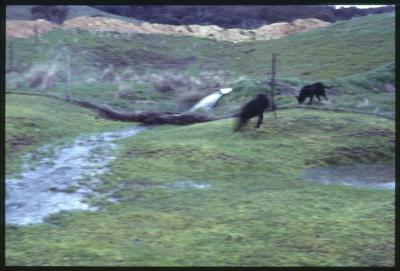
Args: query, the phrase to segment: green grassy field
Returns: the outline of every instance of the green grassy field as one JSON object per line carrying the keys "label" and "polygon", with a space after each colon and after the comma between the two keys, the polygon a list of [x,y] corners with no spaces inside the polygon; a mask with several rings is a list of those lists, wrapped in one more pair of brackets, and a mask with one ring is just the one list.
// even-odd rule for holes
{"label": "green grassy field", "polygon": [[[349,164],[363,162],[379,162],[394,159],[394,121],[354,114],[287,110],[276,120],[269,115],[259,130],[253,129],[254,121],[242,133],[232,133],[233,121],[230,119],[181,127],[165,126],[146,131],[120,143],[116,161],[111,165],[112,171],[102,177],[103,182],[96,189],[100,194],[87,201],[102,208],[97,212],[62,212],[47,219],[48,224],[6,228],[7,265],[102,265],[141,266],[148,265],[171,266],[249,265],[262,266],[389,266],[394,264],[394,192],[337,185],[328,186],[302,180],[302,170],[316,165]],[[157,186],[170,185],[183,179],[211,185],[206,189],[166,189]],[[110,192],[119,202],[112,204],[106,201],[106,193]]]}
{"label": "green grassy field", "polygon": [[[394,191],[338,185],[324,185],[302,178],[304,170],[316,167],[390,162],[394,160],[395,136],[395,121],[369,115],[298,109],[278,110],[278,120],[270,113],[264,114],[264,125],[254,130],[255,119],[241,132],[233,133],[234,119],[227,119],[186,126],[160,126],[149,129],[131,138],[118,141],[117,159],[113,161],[95,189],[98,194],[88,198],[86,203],[99,207],[99,211],[63,211],[46,218],[46,223],[24,226],[6,225],[6,265],[113,266],[394,266]],[[18,50],[14,57],[15,70],[7,74],[7,81],[19,83],[7,91],[46,92],[27,84],[30,75],[43,68],[48,69],[53,64],[63,67],[62,45],[67,45],[71,53],[71,90],[73,97],[110,105],[116,108],[143,111],[176,111],[188,85],[196,79],[224,82],[235,90],[223,98],[211,115],[221,116],[235,111],[252,96],[270,89],[258,81],[266,80],[272,52],[278,54],[278,80],[276,101],[279,106],[295,105],[296,101],[292,95],[304,85],[318,80],[335,87],[328,95],[331,104],[315,105],[325,108],[340,108],[381,113],[393,118],[395,106],[394,17],[391,13],[357,18],[312,31],[266,42],[259,41],[234,44],[190,37],[176,37],[164,35],[123,35],[111,33],[98,34],[85,31],[51,31],[42,36],[42,45],[33,51]],[[95,119],[96,113],[55,99],[6,94],[6,175],[19,175],[22,155],[46,144],[57,145],[94,132],[119,130],[136,124]],[[98,79],[108,64],[113,64],[115,73],[122,76],[129,68],[133,79],[125,81],[131,88],[129,95],[117,98],[118,84],[114,81]],[[164,93],[156,90],[151,82],[153,73],[161,83],[164,77],[182,84],[179,90]],[[61,68],[56,74],[57,82],[47,93],[64,94],[64,74]],[[209,85],[202,81],[190,89],[190,95],[206,96]],[[181,189],[176,185],[183,181],[209,185],[203,189]],[[30,45],[34,39],[15,39],[15,46]],[[226,79],[219,72],[213,80],[211,74],[218,71],[228,72]],[[107,201],[111,196],[116,202]]]}

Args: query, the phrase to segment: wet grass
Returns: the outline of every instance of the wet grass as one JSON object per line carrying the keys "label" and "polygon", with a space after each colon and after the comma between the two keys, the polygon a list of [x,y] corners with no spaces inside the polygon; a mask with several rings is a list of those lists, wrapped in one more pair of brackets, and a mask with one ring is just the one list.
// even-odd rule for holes
{"label": "wet grass", "polygon": [[[112,171],[102,176],[102,182],[95,189],[99,194],[87,199],[88,203],[100,207],[98,212],[61,212],[46,218],[47,223],[22,227],[6,226],[6,265],[49,265],[142,266],[146,265],[187,266],[233,265],[240,266],[394,266],[394,192],[337,185],[330,186],[304,181],[301,176],[305,169],[322,166],[389,161],[394,157],[394,121],[364,115],[300,110],[278,111],[278,119],[267,113],[260,129],[254,130],[254,121],[241,133],[232,133],[234,121],[230,119],[181,127],[165,126],[144,132],[121,142],[117,158],[110,166]],[[278,53],[278,80],[298,89],[315,80],[334,85],[336,93],[328,96],[332,103],[323,106],[354,108],[367,111],[394,112],[394,18],[390,13],[359,18],[273,41],[234,44],[190,37],[175,37],[163,35],[99,35],[85,31],[49,32],[42,37],[42,45],[33,51],[16,49],[14,59],[18,76],[35,64],[57,63],[63,66],[63,44],[73,51],[71,62],[73,79],[71,90],[75,98],[84,98],[118,107],[139,110],[174,110],[176,98],[153,90],[151,85],[131,81],[132,95],[126,98],[115,98],[116,85],[108,82],[86,82],[87,77],[98,77],[106,66],[113,63],[118,74],[128,67],[139,73],[168,70],[178,74],[183,69],[195,76],[202,71],[224,70],[249,79],[236,84],[234,91],[223,99],[214,113],[222,115],[236,110],[253,95],[264,90],[256,86],[255,80],[266,80],[272,53]],[[61,144],[85,133],[118,129],[130,124],[94,120],[95,112],[46,98],[6,95],[6,126],[7,174],[19,172],[20,155],[45,143]],[[211,185],[204,189],[166,189],[181,180]],[[295,99],[282,88],[282,95],[277,96],[278,105],[296,105]],[[159,101],[150,105],[131,105],[137,99]],[[63,85],[57,84],[50,92],[63,93]],[[32,39],[19,39],[16,43],[32,45]],[[23,84],[19,89],[38,91]],[[46,156],[46,150],[34,155]],[[111,195],[116,203],[109,202]]]}
{"label": "wet grass", "polygon": [[[183,266],[394,266],[394,192],[337,185],[329,186],[302,180],[303,169],[332,164],[328,158],[339,148],[346,148],[354,156],[336,155],[336,160],[351,164],[357,162],[358,148],[365,147],[371,155],[381,161],[394,159],[394,121],[357,114],[286,110],[276,120],[268,113],[261,127],[256,130],[254,120],[242,132],[232,133],[233,120],[229,119],[181,127],[165,126],[143,132],[131,138],[122,140],[110,172],[102,176],[102,182],[96,189],[99,195],[89,200],[100,208],[99,212],[62,212],[47,218],[48,224],[6,228],[6,264],[13,265]],[[167,186],[183,180],[190,180],[211,185],[204,189],[167,189],[156,186]],[[110,190],[117,202],[112,204],[107,200]]]}

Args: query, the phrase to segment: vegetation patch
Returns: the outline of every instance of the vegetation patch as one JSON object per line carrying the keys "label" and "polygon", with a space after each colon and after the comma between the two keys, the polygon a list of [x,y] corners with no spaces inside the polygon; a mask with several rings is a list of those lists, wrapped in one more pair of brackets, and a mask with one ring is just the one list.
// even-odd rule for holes
{"label": "vegetation patch", "polygon": [[325,154],[326,158],[320,158],[316,160],[306,160],[305,163],[307,165],[315,164],[316,165],[345,165],[357,163],[367,163],[383,161],[387,161],[394,158],[394,144],[389,148],[393,153],[388,152],[381,147],[377,146],[359,146],[343,147],[339,147],[330,152]]}

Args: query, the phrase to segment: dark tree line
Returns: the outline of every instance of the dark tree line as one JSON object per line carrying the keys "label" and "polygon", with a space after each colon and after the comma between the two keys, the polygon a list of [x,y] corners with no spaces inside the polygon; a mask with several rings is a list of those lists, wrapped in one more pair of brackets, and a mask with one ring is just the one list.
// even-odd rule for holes
{"label": "dark tree line", "polygon": [[172,24],[174,25],[189,24],[210,25],[214,24],[226,28],[241,28],[250,29],[277,22],[287,22],[299,19],[314,18],[329,22],[334,22],[340,20],[346,20],[354,17],[395,11],[393,6],[365,9],[360,9],[353,7],[336,9],[332,6],[326,5],[245,5],[214,5],[216,6],[209,5],[197,6],[191,5],[187,6],[183,5],[146,5],[148,6],[133,5],[105,6],[97,5],[92,6],[110,13],[116,14],[154,23]]}
{"label": "dark tree line", "polygon": [[[114,14],[154,23],[178,25],[194,24],[203,25],[216,25],[226,28],[239,28],[250,29],[259,27],[263,25],[279,22],[288,22],[298,19],[314,18],[329,22],[334,22],[340,20],[347,20],[355,17],[394,11],[394,6],[386,6],[377,8],[361,9],[353,7],[336,9],[332,6],[326,5],[93,5],[92,7]],[[46,5],[46,6],[34,6],[31,11],[35,18],[42,18],[57,23],[61,23],[67,18],[69,7],[60,5],[56,6]]]}
{"label": "dark tree line", "polygon": [[31,9],[32,16],[36,19],[45,19],[54,23],[60,24],[67,18],[68,10],[69,10],[67,6],[57,5],[49,5],[43,6],[45,5],[41,6],[36,6]]}

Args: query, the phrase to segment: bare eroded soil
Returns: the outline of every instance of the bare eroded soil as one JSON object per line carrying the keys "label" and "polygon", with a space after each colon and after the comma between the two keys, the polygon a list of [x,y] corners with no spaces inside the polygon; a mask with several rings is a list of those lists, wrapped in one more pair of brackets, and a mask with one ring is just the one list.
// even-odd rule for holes
{"label": "bare eroded soil", "polygon": [[186,36],[191,36],[215,39],[220,41],[241,42],[253,40],[267,40],[280,38],[289,35],[310,30],[329,25],[330,23],[315,19],[298,19],[288,23],[284,22],[267,25],[262,26],[256,29],[249,30],[236,28],[229,29],[225,29],[215,25],[206,26],[196,25],[183,25],[179,26],[150,23],[140,23],[128,22],[113,18],[81,16],[70,20],[65,21],[61,26],[41,19],[35,21],[21,20],[7,20],[6,25],[6,36],[24,38],[34,35],[34,26],[36,23],[39,34],[58,28],[67,29],[81,29],[93,31],[103,31],[123,33],[165,34],[169,35]]}

